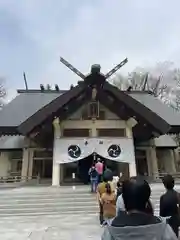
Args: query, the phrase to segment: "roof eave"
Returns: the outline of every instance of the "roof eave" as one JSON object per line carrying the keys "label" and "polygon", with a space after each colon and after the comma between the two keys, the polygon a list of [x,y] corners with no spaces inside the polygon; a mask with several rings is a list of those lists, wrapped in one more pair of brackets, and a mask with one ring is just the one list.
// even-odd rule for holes
{"label": "roof eave", "polygon": [[48,104],[42,108],[29,118],[21,124],[18,127],[18,133],[19,131],[22,135],[26,135],[33,131],[36,127],[43,123],[46,119],[51,117],[51,118],[55,117],[57,111],[65,105],[72,99],[80,94],[84,91],[84,85],[78,85],[67,92],[66,92],[58,97]]}
{"label": "roof eave", "polygon": [[16,126],[0,126],[0,135],[20,135],[19,130],[18,132],[18,127]]}
{"label": "roof eave", "polygon": [[104,88],[106,90],[112,93],[113,94],[122,102],[128,107],[134,110],[137,114],[142,116],[146,121],[154,127],[159,134],[163,135],[167,133],[168,133],[171,128],[171,126],[163,119],[155,113],[151,111],[151,110],[144,106],[144,111],[143,115],[142,112],[143,104],[140,103],[131,97],[131,95],[119,90],[114,86],[106,82]]}
{"label": "roof eave", "polygon": [[180,125],[171,125],[171,127],[168,133],[173,134],[179,134],[180,132]]}

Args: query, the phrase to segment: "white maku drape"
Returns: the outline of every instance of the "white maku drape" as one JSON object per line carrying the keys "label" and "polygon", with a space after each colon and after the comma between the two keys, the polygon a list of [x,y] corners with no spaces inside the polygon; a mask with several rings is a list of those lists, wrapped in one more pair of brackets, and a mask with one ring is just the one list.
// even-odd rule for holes
{"label": "white maku drape", "polygon": [[125,162],[130,163],[135,161],[133,140],[129,138],[112,138],[114,139],[106,138],[88,138],[84,139],[80,138],[58,138],[60,139],[55,139],[54,146],[54,157],[56,162],[59,163],[65,163],[77,161],[85,158],[89,156],[93,153],[95,152],[96,153],[104,158],[115,161],[121,162]]}

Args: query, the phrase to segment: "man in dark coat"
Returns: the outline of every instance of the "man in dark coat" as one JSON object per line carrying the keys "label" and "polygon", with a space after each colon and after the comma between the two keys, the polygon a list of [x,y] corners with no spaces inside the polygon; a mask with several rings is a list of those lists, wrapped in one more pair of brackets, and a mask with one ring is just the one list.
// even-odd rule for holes
{"label": "man in dark coat", "polygon": [[167,221],[174,231],[177,237],[178,237],[179,219],[179,202],[180,204],[179,197],[179,193],[174,190],[174,185],[175,183],[173,178],[171,175],[167,175],[162,179],[165,189],[166,187],[166,193],[161,196],[160,199],[160,215],[161,217],[165,217],[167,220]]}
{"label": "man in dark coat", "polygon": [[108,181],[112,181],[113,179],[113,173],[111,169],[107,168],[106,168],[103,174],[103,178],[107,179],[105,180]]}

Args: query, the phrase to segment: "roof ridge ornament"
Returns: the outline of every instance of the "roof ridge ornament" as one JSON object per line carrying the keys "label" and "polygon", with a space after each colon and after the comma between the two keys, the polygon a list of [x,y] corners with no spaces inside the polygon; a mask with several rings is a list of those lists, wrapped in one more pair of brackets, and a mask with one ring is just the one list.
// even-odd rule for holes
{"label": "roof ridge ornament", "polygon": [[96,83],[96,84],[100,85],[104,82],[115,73],[128,62],[128,59],[126,58],[113,68],[107,73],[105,75],[100,72],[101,68],[100,64],[93,64],[91,67],[91,73],[87,75],[85,75],[76,68],[71,64],[63,58],[61,56],[60,58],[60,62],[64,64],[67,67],[73,72],[83,79],[87,84],[92,86],[93,85]]}
{"label": "roof ridge ornament", "polygon": [[96,87],[93,87],[92,90],[92,100],[95,101],[96,101],[97,91]]}

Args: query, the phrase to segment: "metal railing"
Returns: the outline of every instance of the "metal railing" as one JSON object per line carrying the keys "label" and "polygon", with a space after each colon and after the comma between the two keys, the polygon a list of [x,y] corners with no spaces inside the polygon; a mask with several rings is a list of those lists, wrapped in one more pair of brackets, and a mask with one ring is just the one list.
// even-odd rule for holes
{"label": "metal railing", "polygon": [[[5,183],[12,183],[31,182],[35,181],[37,184],[41,182],[42,179],[41,178],[39,175],[28,177],[30,176],[22,176],[14,173],[9,176],[0,176],[0,184]],[[141,176],[143,177],[150,181],[159,181],[165,176],[168,174],[172,175],[174,179],[179,180],[180,180],[180,172],[171,173],[163,172],[156,172],[149,176]]]}
{"label": "metal railing", "polygon": [[168,174],[173,175],[171,176],[175,179],[179,179],[180,181],[180,172],[167,172],[169,173],[165,172],[155,172],[157,173],[153,173],[152,176],[154,180],[160,180],[165,176]]}
{"label": "metal railing", "polygon": [[13,183],[24,182],[28,182],[34,180],[36,180],[38,183],[40,180],[39,176],[34,176],[30,177],[24,176],[15,175],[17,176],[13,175],[15,176],[11,175],[13,176],[0,176],[0,183]]}

